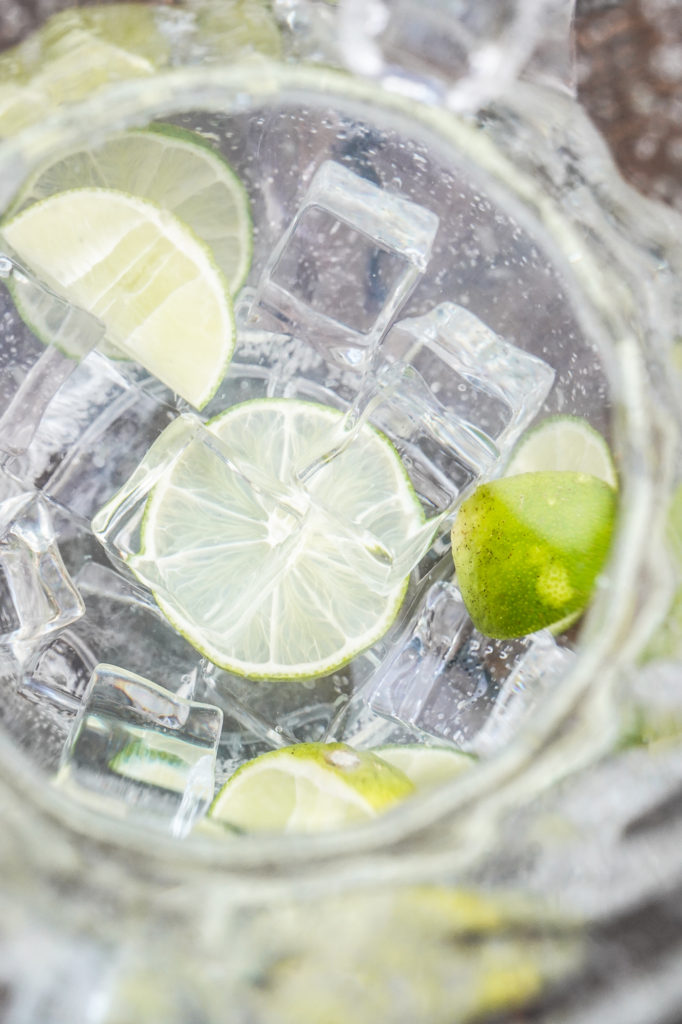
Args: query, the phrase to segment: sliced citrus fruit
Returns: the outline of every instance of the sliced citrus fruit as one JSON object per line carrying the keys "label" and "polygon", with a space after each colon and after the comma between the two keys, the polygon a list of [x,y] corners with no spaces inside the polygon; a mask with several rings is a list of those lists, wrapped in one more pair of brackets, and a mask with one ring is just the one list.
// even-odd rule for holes
{"label": "sliced citrus fruit", "polygon": [[58,104],[82,100],[109,82],[153,75],[160,69],[180,63],[208,62],[247,57],[251,54],[278,56],[281,49],[280,34],[269,3],[263,0],[195,0],[190,8],[179,9],[165,4],[117,3],[72,7],[53,15],[40,29],[0,58],[0,137],[8,136],[42,117]]}
{"label": "sliced citrus fruit", "polygon": [[119,190],[151,201],[174,214],[208,245],[233,294],[242,286],[250,265],[252,250],[252,228],[248,196],[243,186],[229,165],[199,134],[169,125],[158,124],[144,130],[127,131],[114,136],[95,148],[80,148],[63,155],[38,170],[24,185],[9,210],[9,216],[36,202],[63,191],[84,187],[98,187]]}
{"label": "sliced citrus fruit", "polygon": [[505,470],[505,476],[549,470],[573,472],[596,476],[614,488],[618,487],[618,479],[610,449],[602,435],[585,420],[579,417],[564,415],[550,416],[525,434],[518,443]]}
{"label": "sliced citrus fruit", "polygon": [[504,639],[522,636],[563,621],[586,607],[607,556],[616,514],[616,495],[613,488],[595,476],[568,472],[547,471],[502,478],[480,486],[460,508],[452,530],[452,548],[459,588],[474,625],[485,635]]}
{"label": "sliced citrus fruit", "polygon": [[71,8],[53,15],[40,30],[0,58],[0,136],[6,136],[45,116],[51,107],[84,98],[101,86],[115,80],[150,75],[169,62],[170,45],[158,23],[158,15],[163,16],[164,8],[160,5],[113,4],[99,6]]}
{"label": "sliced citrus fruit", "polygon": [[152,491],[144,515],[140,559],[130,559],[131,568],[150,562],[164,578],[164,593],[154,586],[156,602],[176,628],[212,661],[241,675],[257,678],[305,678],[328,674],[380,638],[396,617],[408,581],[401,581],[386,595],[377,593],[371,575],[376,562],[368,536],[383,552],[423,524],[423,510],[397,454],[386,438],[367,425],[350,444],[282,502],[277,496],[300,469],[310,464],[339,428],[342,413],[333,408],[295,399],[260,399],[234,406],[208,424],[208,429],[222,442],[230,460],[221,460],[204,445],[190,446],[183,452]]}
{"label": "sliced citrus fruit", "polygon": [[[24,210],[2,226],[2,235],[23,263],[49,287],[66,300],[96,316],[105,325],[107,340],[136,360],[194,406],[201,408],[212,396],[224,374],[234,348],[235,330],[231,299],[224,276],[216,266],[207,247],[174,215],[145,200],[108,189],[85,188],[58,193]],[[49,335],[49,325],[34,324],[37,331]]]}
{"label": "sliced citrus fruit", "polygon": [[357,751],[342,743],[305,743],[268,752],[243,765],[225,784],[215,798],[208,815],[209,820],[246,831],[317,832],[355,824],[370,819],[412,793],[414,787],[403,773],[368,751]]}
{"label": "sliced citrus fruit", "polygon": [[386,745],[375,749],[373,753],[394,767],[402,771],[418,790],[439,785],[470,769],[475,763],[475,759],[472,755],[450,748],[429,746],[421,744]]}

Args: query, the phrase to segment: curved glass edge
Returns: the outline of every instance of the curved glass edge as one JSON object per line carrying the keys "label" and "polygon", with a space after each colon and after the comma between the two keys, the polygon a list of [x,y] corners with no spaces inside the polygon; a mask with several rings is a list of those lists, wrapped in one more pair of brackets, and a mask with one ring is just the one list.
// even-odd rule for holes
{"label": "curved glass edge", "polygon": [[[668,451],[674,443],[675,427],[664,403],[658,403],[649,373],[651,350],[649,307],[639,305],[641,265],[634,257],[643,239],[649,239],[665,260],[670,232],[668,216],[644,200],[636,202],[604,153],[599,138],[577,107],[529,86],[519,86],[492,113],[485,134],[478,124],[386,94],[379,99],[387,117],[410,117],[481,168],[551,240],[574,284],[578,312],[605,352],[612,342],[617,356],[611,367],[618,390],[622,458],[634,482],[625,489],[619,535],[608,572],[610,585],[593,602],[576,668],[506,752],[455,783],[356,830],[314,837],[240,838],[239,844],[220,844],[193,837],[184,843],[155,839],[153,852],[138,834],[47,793],[0,737],[7,824],[13,821],[36,857],[49,869],[57,844],[74,870],[81,858],[92,866],[92,852],[105,842],[108,854],[151,857],[166,872],[215,869],[240,875],[240,888],[263,895],[263,886],[328,877],[328,859],[344,857],[342,876],[350,881],[371,875],[407,880],[470,863],[490,837],[496,816],[602,752],[614,738],[611,692],[641,645],[648,627],[637,628],[638,605],[633,597],[643,586],[655,591],[662,558],[651,547],[651,528],[670,482]],[[377,87],[335,71],[283,66],[263,60],[258,66],[179,70],[149,80],[120,84],[23,132],[0,148],[2,199],[9,197],[18,176],[37,164],[55,145],[72,146],[82,134],[82,125],[106,122],[106,130],[90,132],[93,141],[111,133],[119,124],[136,125],[192,105],[242,111],[274,93],[340,95],[345,102],[377,104]],[[535,161],[520,162],[502,128],[545,123],[550,112],[554,136],[569,135],[587,159],[583,184],[597,200],[609,196],[610,209],[602,213],[595,199],[588,234],[576,229],[576,209],[565,209],[553,194],[562,183],[532,176],[547,166],[541,146],[523,148]],[[63,825],[81,838],[80,853],[59,842]],[[614,303],[612,288],[626,277],[621,303]],[[629,253],[613,245],[624,235],[632,240]],[[613,236],[613,209],[619,210],[620,230]],[[563,726],[561,741],[547,742]],[[653,450],[663,455],[650,465]],[[50,835],[43,846],[35,836]],[[651,283],[652,298],[660,290]]]}

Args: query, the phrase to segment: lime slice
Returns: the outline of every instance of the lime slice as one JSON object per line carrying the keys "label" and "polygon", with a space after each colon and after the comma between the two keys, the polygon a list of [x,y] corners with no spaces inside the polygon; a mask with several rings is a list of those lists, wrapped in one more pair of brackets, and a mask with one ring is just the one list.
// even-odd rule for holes
{"label": "lime slice", "polygon": [[505,477],[526,473],[551,470],[573,472],[596,476],[614,488],[618,488],[618,480],[610,449],[602,435],[585,420],[579,417],[558,415],[546,419],[523,436],[515,448],[505,471]]}
{"label": "lime slice", "polygon": [[402,772],[414,785],[417,790],[433,787],[446,782],[472,767],[476,759],[470,754],[444,747],[433,747],[415,744],[404,745],[390,745],[377,748],[373,751],[377,756]]}
{"label": "lime slice", "polygon": [[98,187],[119,190],[153,202],[174,214],[208,245],[219,268],[223,271],[233,295],[242,286],[250,265],[252,250],[252,229],[248,197],[243,186],[225,160],[214,151],[201,135],[169,125],[152,125],[150,129],[124,132],[113,137],[94,149],[78,149],[39,169],[26,183],[10,208],[9,215],[56,193],[82,187]]}
{"label": "lime slice", "polygon": [[414,787],[404,774],[370,752],[356,751],[342,743],[307,743],[268,752],[243,765],[227,782],[217,795],[209,811],[209,820],[247,831],[277,831],[311,833],[347,826],[370,819],[412,793]]}
{"label": "lime slice", "polygon": [[563,621],[586,607],[598,576],[607,557],[616,513],[616,495],[612,487],[593,475],[547,471],[502,478],[480,486],[460,508],[452,530],[452,548],[458,583],[466,606],[476,628],[490,637],[505,639],[522,636]]}
{"label": "lime slice", "polygon": [[[3,226],[2,235],[21,261],[42,281],[69,302],[90,312],[104,324],[108,340],[133,358],[198,409],[211,398],[223,376],[233,350],[235,331],[232,306],[226,282],[205,245],[175,216],[148,201],[112,190],[87,188],[61,192],[26,209]],[[41,336],[50,334],[48,324],[34,324]]]}
{"label": "lime slice", "polygon": [[[214,662],[238,674],[256,678],[308,678],[329,673],[378,640],[393,622],[403,598],[407,581],[401,581],[386,596],[376,593],[370,571],[377,566],[364,537],[376,538],[380,550],[389,549],[423,523],[423,510],[393,446],[373,428],[364,426],[352,444],[313,475],[305,486],[291,494],[291,507],[300,506],[300,518],[273,498],[301,468],[310,464],[338,429],[342,415],[337,409],[293,399],[259,399],[233,407],[208,424],[243,473],[235,473],[203,445],[188,447],[150,494],[142,529],[142,553],[130,566],[149,561],[165,574],[165,593],[154,593],[160,608],[187,640]],[[256,487],[245,486],[244,477],[258,479]]]}

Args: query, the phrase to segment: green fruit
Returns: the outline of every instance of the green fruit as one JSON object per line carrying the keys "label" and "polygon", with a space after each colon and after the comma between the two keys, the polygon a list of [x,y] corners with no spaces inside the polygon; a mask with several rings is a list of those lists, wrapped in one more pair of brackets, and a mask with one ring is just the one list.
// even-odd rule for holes
{"label": "green fruit", "polygon": [[506,639],[522,636],[552,625],[585,609],[608,553],[616,513],[617,497],[612,487],[596,477],[574,472],[544,471],[495,480],[478,488],[462,505],[452,530],[452,551],[462,597],[476,628],[490,637]]}

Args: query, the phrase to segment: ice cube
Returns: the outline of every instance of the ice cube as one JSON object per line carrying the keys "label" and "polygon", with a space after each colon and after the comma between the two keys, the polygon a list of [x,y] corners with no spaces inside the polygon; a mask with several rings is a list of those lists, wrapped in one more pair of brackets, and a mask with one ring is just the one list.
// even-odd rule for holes
{"label": "ice cube", "polygon": [[57,780],[74,798],[118,816],[137,820],[181,837],[187,834],[196,820],[205,813],[213,796],[215,761],[223,716],[219,708],[180,697],[149,680],[113,665],[100,664],[95,669],[83,698],[83,703],[64,748]]}
{"label": "ice cube", "polygon": [[338,164],[328,160],[319,167],[296,214],[265,265],[258,287],[254,307],[262,316],[323,350],[325,355],[351,365],[366,364],[389,325],[426,268],[439,221],[434,213]]}
{"label": "ice cube", "polygon": [[[5,379],[0,400],[0,449],[17,455],[27,448],[50,402],[84,357],[102,340],[104,328],[98,320],[83,310],[70,304],[50,290],[29,272],[7,256],[2,256],[3,264],[9,266],[9,271],[2,274],[16,308],[6,307],[3,348],[11,362],[4,374]],[[25,318],[35,336],[33,341],[19,316]],[[22,365],[23,375],[17,378],[16,367]]]}
{"label": "ice cube", "polygon": [[439,403],[464,432],[477,435],[482,443],[483,463],[476,463],[476,449],[471,450],[474,468],[483,473],[489,467],[488,452],[492,445],[500,457],[507,455],[517,439],[539,412],[553,385],[555,373],[552,367],[538,357],[508,342],[497,334],[468,309],[446,301],[424,315],[399,321],[388,334],[382,346],[382,354],[387,361],[400,361],[415,367]]}
{"label": "ice cube", "polygon": [[0,644],[10,650],[19,663],[23,663],[28,654],[45,643],[46,639],[81,617],[84,610],[83,602],[64,564],[58,545],[48,503],[42,496],[33,492],[25,492],[6,497],[0,504]]}
{"label": "ice cube", "polygon": [[[512,641],[491,640],[475,630],[453,580],[444,578],[426,584],[411,613],[406,628],[368,681],[355,693],[346,713],[346,720],[336,724],[336,736],[355,742],[388,742],[390,733],[375,716],[399,725],[411,738],[453,743],[456,747],[490,756],[508,742],[536,701],[557,682],[572,661],[572,652],[559,647],[548,631]],[[448,567],[440,566],[438,572],[442,575]]]}

